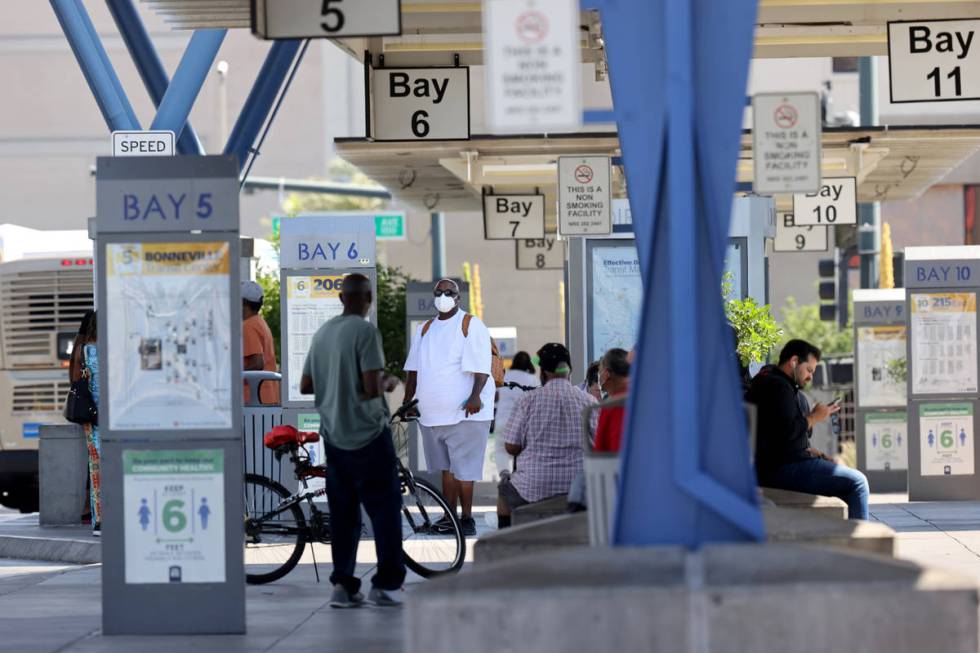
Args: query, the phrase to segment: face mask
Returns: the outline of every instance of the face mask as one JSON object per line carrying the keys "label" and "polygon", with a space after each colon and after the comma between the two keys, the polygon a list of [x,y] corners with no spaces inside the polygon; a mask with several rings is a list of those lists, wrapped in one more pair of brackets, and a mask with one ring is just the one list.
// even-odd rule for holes
{"label": "face mask", "polygon": [[451,297],[444,295],[435,298],[434,303],[437,310],[441,313],[446,313],[452,310],[455,306],[455,300]]}

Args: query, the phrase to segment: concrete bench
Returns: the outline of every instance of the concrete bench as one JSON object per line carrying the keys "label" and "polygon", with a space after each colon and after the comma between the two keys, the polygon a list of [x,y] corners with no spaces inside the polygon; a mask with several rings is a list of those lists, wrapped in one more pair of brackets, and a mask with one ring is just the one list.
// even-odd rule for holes
{"label": "concrete bench", "polygon": [[518,507],[513,511],[512,518],[512,524],[517,525],[528,524],[567,513],[567,498],[564,494],[553,497]]}
{"label": "concrete bench", "polygon": [[878,556],[838,549],[768,543],[708,545],[695,552],[673,547],[607,549],[582,547],[477,566],[469,572],[435,579],[408,592],[405,619],[406,653],[457,653],[460,649],[459,632],[467,632],[467,653],[495,653],[503,649],[555,653],[574,650],[674,652],[695,650],[716,653],[784,653],[788,651],[942,651],[946,653],[976,653],[978,646],[978,591],[975,578]]}
{"label": "concrete bench", "polygon": [[[762,506],[768,542],[829,546],[893,556],[895,536],[893,529],[879,522],[848,521],[818,513],[775,506]],[[474,560],[477,565],[502,561],[528,555],[589,546],[587,513],[583,512],[548,518],[486,534],[477,541],[474,548]]]}
{"label": "concrete bench", "polygon": [[842,519],[847,519],[847,503],[835,497],[827,497],[774,488],[760,487],[761,496],[779,507],[798,509],[808,509],[825,515]]}

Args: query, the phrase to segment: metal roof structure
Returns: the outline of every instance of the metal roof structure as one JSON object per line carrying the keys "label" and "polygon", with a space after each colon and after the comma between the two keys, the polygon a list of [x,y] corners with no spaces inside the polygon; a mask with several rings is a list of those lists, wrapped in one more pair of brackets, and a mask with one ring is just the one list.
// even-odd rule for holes
{"label": "metal roof structure", "polygon": [[[617,134],[609,132],[517,137],[477,136],[468,141],[392,143],[371,141],[363,138],[337,139],[337,153],[390,190],[396,198],[420,210],[479,210],[482,191],[530,193],[538,189],[549,196],[548,207],[553,211],[558,157],[563,154],[620,156]],[[862,128],[827,128],[823,133],[822,173],[826,177],[857,177],[859,202],[913,199],[944,177],[961,162],[980,149],[980,126],[946,126],[940,127],[907,126]],[[753,175],[751,132],[744,132],[738,168],[738,182],[750,183]],[[614,166],[613,195],[624,196],[623,179]],[[776,204],[790,201],[788,195]],[[553,223],[553,213],[547,217]]]}
{"label": "metal roof structure", "polygon": [[[980,0],[760,0],[757,20],[755,57],[877,56],[887,54],[886,22],[912,19],[921,20],[970,17],[980,15]],[[403,35],[396,37],[346,39],[341,44],[360,59],[365,51],[390,57],[400,65],[431,65],[447,62],[447,57],[459,53],[464,65],[482,63],[482,3],[478,0],[402,0]],[[250,0],[142,0],[175,29],[216,28],[249,28]],[[585,60],[591,59],[590,51],[601,49],[601,29],[596,12],[582,12],[586,37]]]}

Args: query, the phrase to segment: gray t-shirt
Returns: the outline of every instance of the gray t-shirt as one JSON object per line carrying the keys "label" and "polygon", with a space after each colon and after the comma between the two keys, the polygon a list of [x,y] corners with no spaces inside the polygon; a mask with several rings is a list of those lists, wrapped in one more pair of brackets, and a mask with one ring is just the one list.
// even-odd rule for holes
{"label": "gray t-shirt", "polygon": [[320,433],[330,445],[340,449],[353,450],[366,446],[381,433],[389,417],[388,408],[383,396],[367,400],[360,398],[363,392],[361,372],[383,370],[385,363],[380,332],[373,324],[356,315],[341,315],[331,319],[321,326],[314,336],[304,365],[303,374],[312,377],[314,387],[315,403],[320,416]]}

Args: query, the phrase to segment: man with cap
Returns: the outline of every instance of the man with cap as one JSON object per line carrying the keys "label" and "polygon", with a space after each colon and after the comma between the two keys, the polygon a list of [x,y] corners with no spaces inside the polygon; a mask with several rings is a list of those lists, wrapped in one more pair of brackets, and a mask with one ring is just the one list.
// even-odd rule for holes
{"label": "man with cap", "polygon": [[[526,393],[515,407],[504,429],[505,450],[516,458],[516,471],[498,485],[498,523],[501,529],[510,525],[512,511],[520,506],[568,493],[572,481],[583,469],[583,437],[582,410],[596,403],[596,398],[569,383],[571,360],[567,347],[558,343],[548,343],[538,351],[542,387]],[[592,430],[596,427],[597,414],[592,412]]]}
{"label": "man with cap", "polygon": [[[263,303],[263,290],[259,284],[250,280],[241,282],[243,326],[242,324],[243,354],[243,371],[264,371],[277,372],[278,368],[273,337],[268,325],[259,313]],[[259,401],[263,404],[279,404],[279,382],[265,381],[259,386]],[[249,402],[248,385],[244,389],[244,402]]]}
{"label": "man with cap", "polygon": [[[443,495],[451,507],[461,506],[460,520],[465,535],[476,535],[476,526],[472,514],[474,482],[482,479],[486,448],[494,410],[495,384],[489,381],[492,361],[490,332],[479,319],[460,310],[459,286],[448,278],[435,284],[434,303],[439,315],[421,325],[414,336],[404,368],[408,374],[404,401],[408,403],[418,396],[420,430],[428,469],[441,471]],[[450,528],[451,524],[437,524],[437,528]]]}

